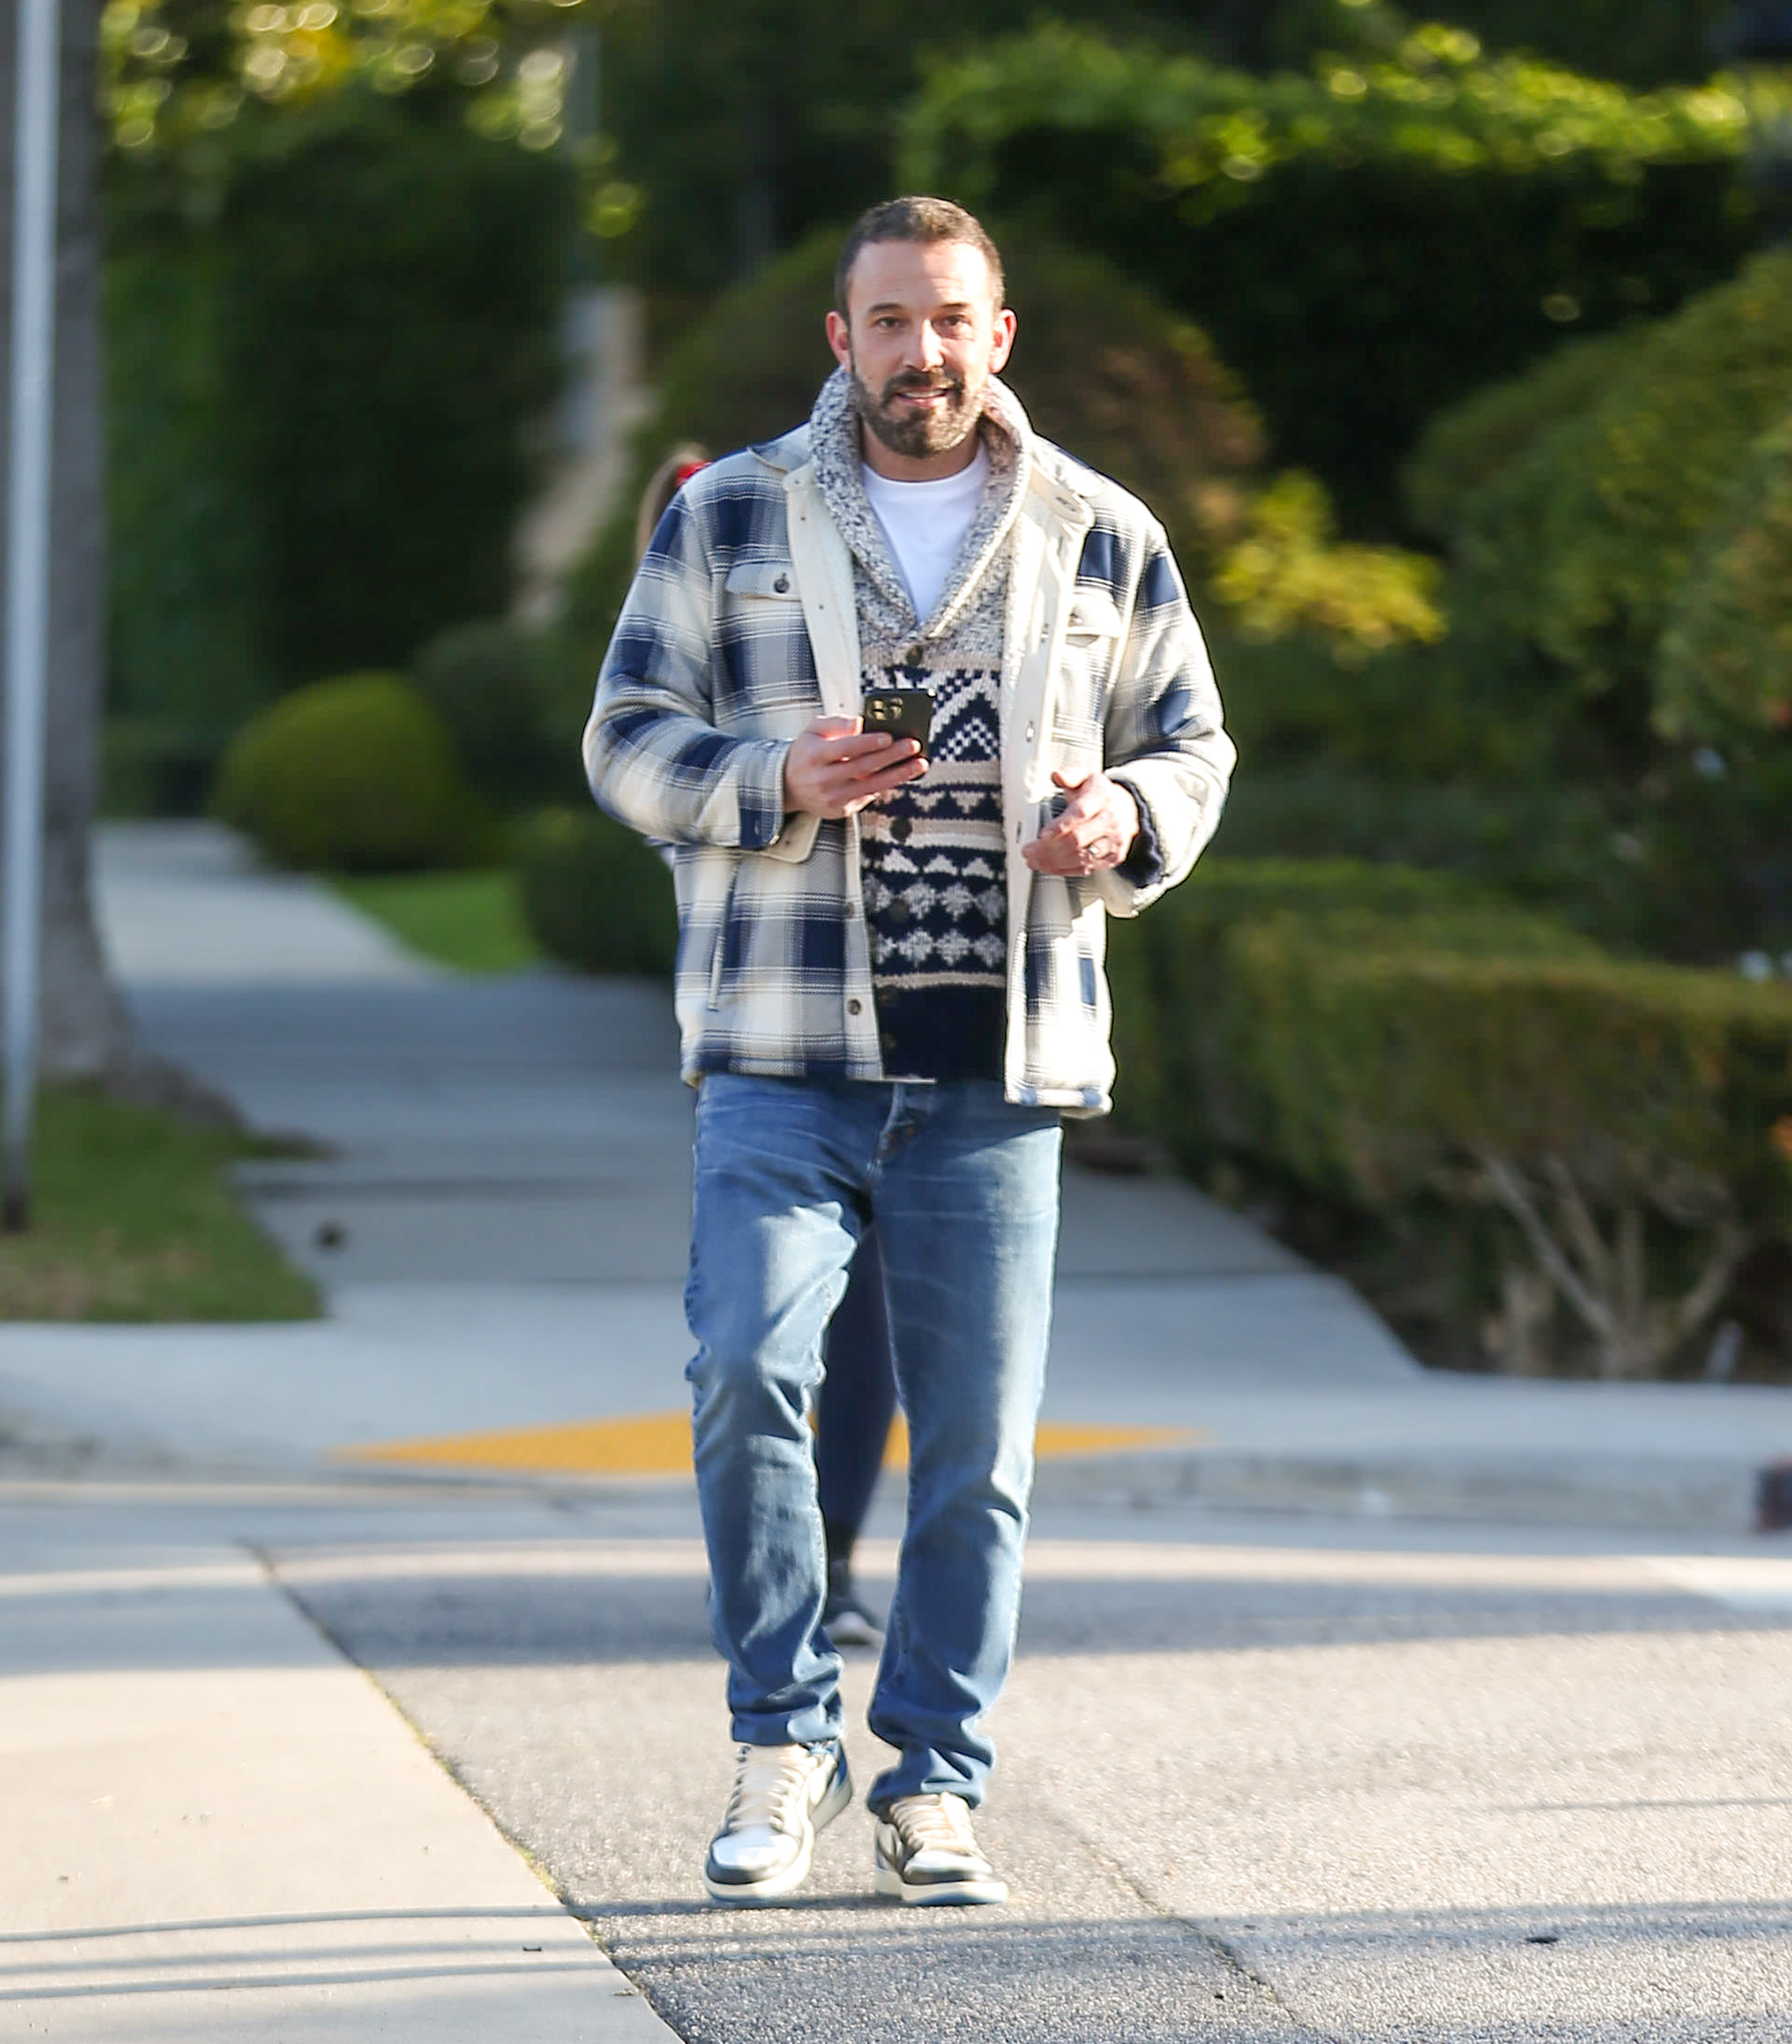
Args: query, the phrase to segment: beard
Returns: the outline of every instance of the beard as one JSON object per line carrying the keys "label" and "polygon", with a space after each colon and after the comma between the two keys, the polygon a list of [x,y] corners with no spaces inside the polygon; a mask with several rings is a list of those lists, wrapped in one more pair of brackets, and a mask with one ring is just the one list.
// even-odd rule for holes
{"label": "beard", "polygon": [[[881,394],[874,394],[860,378],[855,364],[850,374],[854,409],[866,427],[889,451],[908,458],[922,458],[945,452],[959,446],[976,428],[982,412],[982,385],[972,387],[965,379],[902,371],[886,382]],[[915,390],[942,390],[948,394],[943,403],[915,412],[900,405],[901,393]]]}

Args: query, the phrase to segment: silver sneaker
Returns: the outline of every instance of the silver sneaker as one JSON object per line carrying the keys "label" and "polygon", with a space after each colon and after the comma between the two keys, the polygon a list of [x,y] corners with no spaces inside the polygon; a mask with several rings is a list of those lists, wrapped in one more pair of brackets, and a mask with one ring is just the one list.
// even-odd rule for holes
{"label": "silver sneaker", "polygon": [[851,1800],[852,1789],[843,1749],[837,1740],[815,1745],[743,1746],[738,1748],[735,1782],[722,1827],[712,1841],[702,1877],[708,1893],[716,1900],[746,1906],[777,1900],[799,1887],[809,1872],[815,1835],[844,1809]]}
{"label": "silver sneaker", "polygon": [[1007,1900],[1007,1889],[978,1848],[971,1825],[969,1808],[962,1798],[947,1792],[898,1798],[876,1821],[876,1892],[909,1904],[1001,1904]]}

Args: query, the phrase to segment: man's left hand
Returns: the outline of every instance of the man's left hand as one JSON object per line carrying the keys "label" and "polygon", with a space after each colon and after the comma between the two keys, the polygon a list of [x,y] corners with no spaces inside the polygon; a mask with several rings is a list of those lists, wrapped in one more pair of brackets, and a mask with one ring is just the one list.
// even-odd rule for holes
{"label": "man's left hand", "polygon": [[1065,877],[1081,877],[1120,866],[1128,855],[1142,824],[1137,803],[1129,790],[1098,770],[1076,783],[1054,772],[1053,781],[1071,797],[1065,809],[1022,852],[1026,863],[1036,872]]}

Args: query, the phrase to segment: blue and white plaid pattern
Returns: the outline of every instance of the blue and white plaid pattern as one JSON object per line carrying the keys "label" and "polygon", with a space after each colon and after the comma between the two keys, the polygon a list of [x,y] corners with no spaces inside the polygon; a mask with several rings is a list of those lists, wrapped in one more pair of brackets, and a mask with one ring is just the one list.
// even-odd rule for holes
{"label": "blue and white plaid pattern", "polygon": [[[848,855],[857,858],[857,831],[824,820],[807,851],[785,835],[782,770],[788,744],[822,712],[818,678],[790,552],[785,477],[809,459],[806,427],[768,446],[727,457],[694,476],[672,501],[635,575],[603,666],[584,746],[590,783],[602,806],[644,834],[673,846],[681,929],[674,985],[685,1078],[722,1070],[776,1076],[884,1076],[851,1022],[874,1002],[871,979],[848,939]],[[1011,1097],[1084,1112],[1106,1111],[1113,1074],[1099,911],[1130,915],[1185,875],[1217,824],[1234,757],[1205,650],[1161,528],[1135,498],[1042,440],[1029,438],[1032,463],[1093,515],[1082,547],[1049,731],[1050,762],[1074,779],[1099,766],[1119,772],[1138,798],[1158,857],[1148,885],[1109,872],[1088,882],[1033,877],[1027,909],[1024,1012],[1008,1017],[1025,1038]],[[1002,420],[1026,431],[1019,405],[1003,390]]]}

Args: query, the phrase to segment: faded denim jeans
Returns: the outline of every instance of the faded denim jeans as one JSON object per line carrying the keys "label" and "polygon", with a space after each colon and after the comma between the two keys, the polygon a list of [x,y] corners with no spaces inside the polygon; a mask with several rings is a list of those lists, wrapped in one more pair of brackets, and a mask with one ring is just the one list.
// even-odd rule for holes
{"label": "faded denim jeans", "polygon": [[994,1082],[914,1083],[766,1078],[722,1073],[704,1078],[697,1103],[693,1247],[685,1308],[698,1351],[691,1364],[695,1464],[710,1565],[712,1636],[729,1666],[728,1699],[735,1740],[755,1744],[820,1742],[841,1733],[840,1662],[820,1627],[827,1570],[808,1412],[823,1374],[822,1344],[861,1228],[875,1220],[884,1274],[897,1377],[911,1438],[907,1530],[869,1725],[900,1756],[869,1791],[873,1810],[905,1794],[948,1791],[978,1802],[995,1755],[980,1723],[1006,1681],[1018,1616],[1036,1418],[1043,1385],[1057,1236],[1061,1132],[1056,1110],[1011,1105]]}

